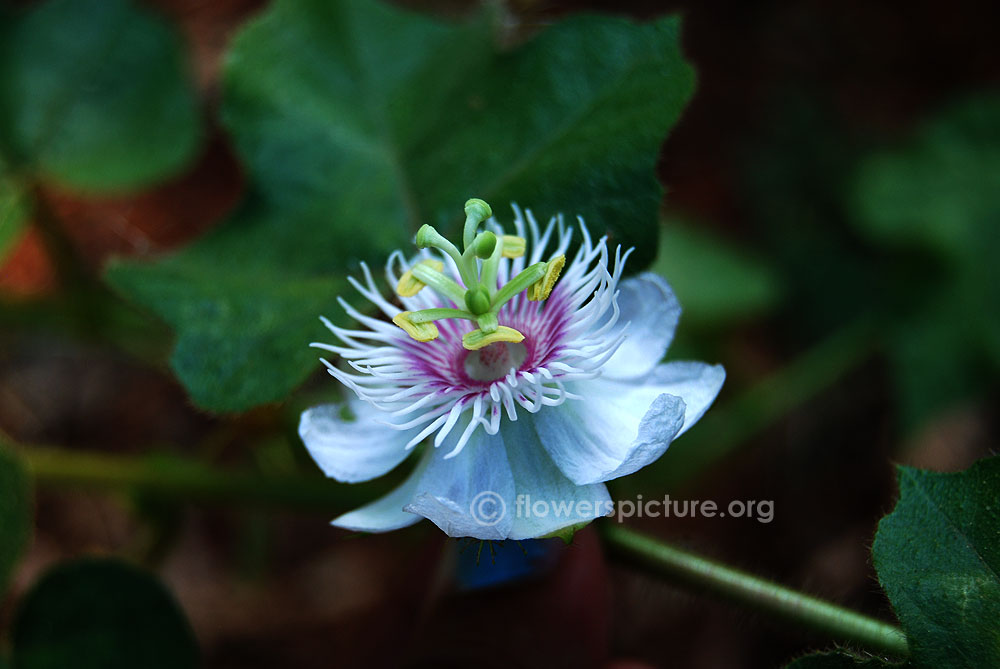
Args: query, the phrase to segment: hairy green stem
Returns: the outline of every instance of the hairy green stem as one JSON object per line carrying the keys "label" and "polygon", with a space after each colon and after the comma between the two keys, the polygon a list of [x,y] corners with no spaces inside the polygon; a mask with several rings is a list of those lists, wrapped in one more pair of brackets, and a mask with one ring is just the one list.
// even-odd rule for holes
{"label": "hairy green stem", "polygon": [[910,651],[905,635],[899,628],[720,563],[609,522],[600,522],[599,530],[611,555],[649,570],[669,580],[787,620],[823,633],[836,640],[855,644],[868,650],[898,657],[907,657]]}

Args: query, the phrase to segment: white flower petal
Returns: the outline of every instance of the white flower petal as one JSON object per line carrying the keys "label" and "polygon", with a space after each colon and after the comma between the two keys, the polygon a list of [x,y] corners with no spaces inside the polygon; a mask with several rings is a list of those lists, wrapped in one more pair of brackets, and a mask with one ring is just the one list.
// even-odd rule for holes
{"label": "white flower petal", "polygon": [[299,434],[314,460],[326,475],[342,482],[350,483],[364,481],[384,475],[405,459],[409,452],[405,447],[413,432],[395,430],[384,424],[386,417],[384,413],[361,401],[352,401],[346,405],[354,415],[354,421],[343,418],[344,404],[328,404],[307,409],[300,418]]}
{"label": "white flower petal", "polygon": [[507,449],[507,455],[514,478],[516,493],[514,505],[510,512],[514,517],[508,538],[517,540],[543,537],[570,526],[591,521],[611,511],[611,498],[604,483],[580,486],[569,480],[553,462],[539,442],[537,434],[527,420],[506,423],[502,432]]}
{"label": "white flower petal", "polygon": [[663,358],[673,338],[681,312],[681,306],[666,280],[655,274],[647,272],[621,281],[618,285],[619,295],[617,300],[620,314],[616,328],[606,336],[612,341],[625,327],[626,339],[604,366],[605,378],[630,379],[643,376],[652,370]]}
{"label": "white flower petal", "polygon": [[366,505],[342,515],[332,521],[333,526],[355,531],[379,533],[405,528],[422,520],[421,516],[406,512],[402,509],[413,499],[422,475],[430,460],[428,452],[421,460],[417,467],[403,483],[386,495]]}
{"label": "white flower petal", "polygon": [[725,379],[723,366],[687,361],[661,364],[637,382],[624,382],[601,378],[588,382],[585,389],[575,390],[584,398],[540,414],[533,420],[543,444],[562,471],[578,484],[606,481],[629,474],[658,459],[673,440],[696,423],[714,401]]}
{"label": "white flower petal", "polygon": [[618,382],[596,380],[588,384],[587,393],[580,401],[570,402],[536,415],[532,421],[543,446],[556,464],[573,482],[582,485],[608,481],[634,472],[661,456],[683,424],[686,406],[681,398],[667,394],[659,394],[649,401],[646,387],[634,387]]}
{"label": "white flower petal", "polygon": [[503,441],[498,435],[487,435],[484,430],[477,430],[462,450],[454,457],[444,459],[450,449],[447,442],[440,448],[427,450],[433,451],[419,482],[413,500],[404,507],[405,511],[428,518],[449,536],[496,540],[507,539],[512,523],[512,506],[514,495],[514,484]]}
{"label": "white flower petal", "polygon": [[668,393],[682,398],[686,406],[684,423],[677,435],[683,434],[701,418],[714,401],[722,387],[726,375],[723,366],[690,361],[676,361],[657,366],[648,376],[643,379],[647,393],[651,396],[655,393]]}

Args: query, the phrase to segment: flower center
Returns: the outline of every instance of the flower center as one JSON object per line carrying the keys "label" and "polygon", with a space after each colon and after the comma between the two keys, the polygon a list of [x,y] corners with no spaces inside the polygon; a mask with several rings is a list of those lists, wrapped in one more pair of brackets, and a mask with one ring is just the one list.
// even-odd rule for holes
{"label": "flower center", "polygon": [[469,351],[464,360],[464,370],[470,378],[477,381],[490,382],[503,378],[513,369],[518,369],[527,357],[527,348],[521,342],[497,342],[479,349]]}
{"label": "flower center", "polygon": [[441,307],[399,312],[391,320],[417,341],[426,342],[437,338],[440,333],[434,321],[445,319],[463,319],[475,322],[479,326],[462,337],[463,348],[474,351],[500,343],[517,343],[524,339],[523,333],[499,323],[498,316],[501,307],[525,290],[529,301],[543,301],[548,298],[566,260],[561,254],[546,262],[537,262],[523,269],[503,286],[496,285],[501,258],[516,258],[524,256],[526,243],[523,238],[507,235],[498,236],[492,231],[478,232],[479,226],[493,216],[487,202],[474,198],[467,201],[465,206],[466,218],[463,235],[464,252],[442,236],[430,225],[422,225],[415,236],[418,248],[437,248],[453,260],[462,284],[443,273],[443,262],[426,258],[405,272],[398,282],[395,292],[402,297],[412,297],[427,286],[458,307]]}

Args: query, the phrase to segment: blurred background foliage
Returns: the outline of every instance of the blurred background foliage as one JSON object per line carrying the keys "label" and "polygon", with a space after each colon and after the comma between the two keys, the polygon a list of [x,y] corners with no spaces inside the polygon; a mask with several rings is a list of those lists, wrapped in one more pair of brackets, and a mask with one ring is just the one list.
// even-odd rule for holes
{"label": "blurred background foliage", "polygon": [[[601,665],[612,657],[691,667],[775,667],[821,642],[606,564],[593,534],[582,532],[548,580],[519,590],[463,594],[445,586],[457,547],[423,526],[390,536],[347,539],[323,521],[393,483],[338,486],[319,477],[294,434],[299,411],[338,394],[304,343],[324,337],[316,316],[340,314],[334,299],[364,259],[377,266],[423,222],[452,227],[467,196],[486,197],[504,222],[512,198],[544,218],[561,210],[635,249],[630,269],[650,268],[671,280],[686,311],[670,357],[723,362],[730,377],[716,407],[660,461],[614,486],[615,495],[775,500],[776,520],[766,526],[747,519],[647,519],[635,525],[875,615],[889,614],[867,556],[876,521],[893,505],[893,460],[940,471],[959,471],[996,448],[996,371],[1000,362],[1000,53],[993,32],[998,10],[970,1],[912,4],[904,14],[887,3],[586,2],[517,0],[484,8],[431,0],[394,6],[358,1],[44,0],[0,4],[0,435],[15,448],[0,450],[0,586],[10,582],[0,610],[0,667],[65,667],[66,657],[92,658],[94,666],[194,666],[196,634],[205,666],[450,665],[470,662]],[[982,500],[996,488],[993,473],[975,484]],[[48,636],[55,627],[80,630],[72,638]],[[906,553],[889,539],[875,549]],[[941,503],[963,504],[947,489]]]}

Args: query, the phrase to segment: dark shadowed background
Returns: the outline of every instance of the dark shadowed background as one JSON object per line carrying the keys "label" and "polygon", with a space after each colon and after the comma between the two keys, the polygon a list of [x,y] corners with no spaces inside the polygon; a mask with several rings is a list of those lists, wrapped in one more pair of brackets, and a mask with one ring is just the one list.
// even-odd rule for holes
{"label": "dark shadowed background", "polygon": [[[953,472],[996,450],[1000,230],[1000,51],[996,35],[1000,5],[984,2],[788,2],[586,3],[521,1],[506,8],[521,37],[568,14],[595,9],[644,19],[678,11],[683,17],[681,47],[698,75],[695,94],[661,150],[656,173],[665,187],[656,270],[672,281],[686,310],[670,356],[723,363],[729,377],[714,410],[658,462],[612,487],[613,495],[717,500],[774,500],[774,519],[631,519],[632,526],[875,617],[892,619],[868,554],[877,520],[893,507],[893,462]],[[558,566],[524,583],[468,593],[451,576],[479,547],[444,538],[429,522],[386,536],[353,536],[330,527],[325,509],[281,510],[133,492],[80,490],[51,473],[38,484],[34,536],[0,608],[0,628],[9,630],[17,604],[46,568],[81,555],[116,555],[154,570],[177,599],[195,632],[206,667],[453,666],[777,667],[829,641],[684,590],[607,558],[592,528],[558,551]],[[197,410],[167,364],[175,335],[153,314],[96,296],[103,266],[112,257],[153,258],[202,236],[234,211],[246,192],[245,171],[219,118],[221,58],[230,38],[266,2],[159,0],[141,3],[181,33],[204,127],[194,151],[166,180],[123,195],[93,195],[45,181],[32,186],[34,213],[8,238],[0,226],[0,430],[27,452],[42,448],[130,456],[184,457],[225,469],[318,475],[294,433],[298,411],[334,391],[320,366],[291,400],[220,416]],[[462,2],[405,2],[417,10],[456,19],[468,13]],[[348,494],[354,503],[382,488],[363,486]]]}

